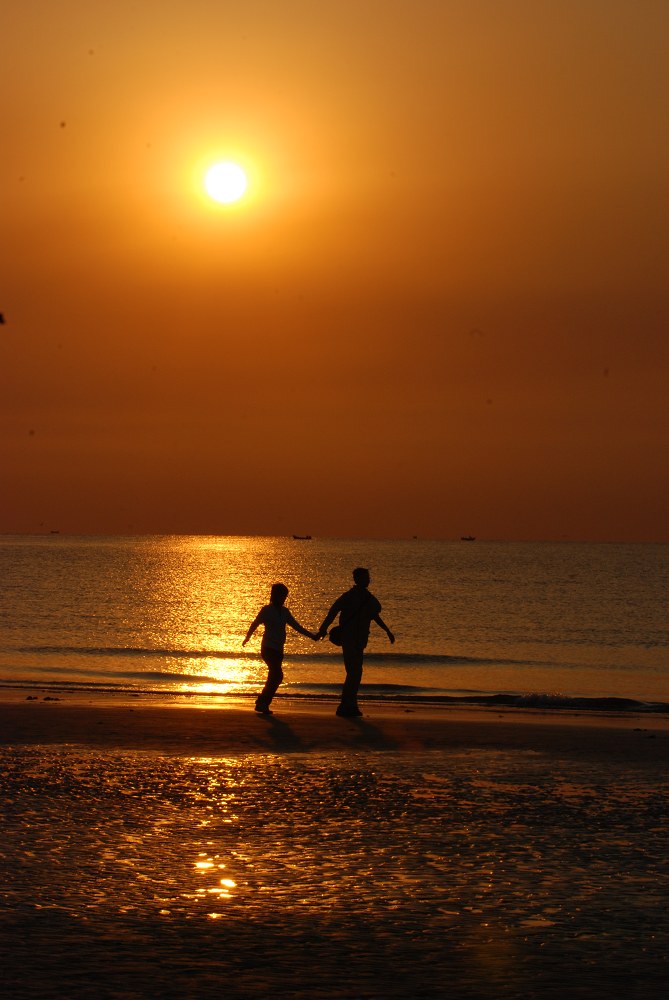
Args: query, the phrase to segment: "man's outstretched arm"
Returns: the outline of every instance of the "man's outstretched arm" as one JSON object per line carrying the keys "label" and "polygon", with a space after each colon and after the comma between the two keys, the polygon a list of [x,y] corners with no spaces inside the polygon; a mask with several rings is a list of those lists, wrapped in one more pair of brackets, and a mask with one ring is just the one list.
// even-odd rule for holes
{"label": "man's outstretched arm", "polygon": [[325,617],[317,633],[319,639],[323,638],[327,633],[329,626],[336,616],[339,610],[339,598],[332,606]]}
{"label": "man's outstretched arm", "polygon": [[379,615],[377,615],[373,619],[386,633],[391,644],[394,644],[395,640],[394,635],[390,629]]}

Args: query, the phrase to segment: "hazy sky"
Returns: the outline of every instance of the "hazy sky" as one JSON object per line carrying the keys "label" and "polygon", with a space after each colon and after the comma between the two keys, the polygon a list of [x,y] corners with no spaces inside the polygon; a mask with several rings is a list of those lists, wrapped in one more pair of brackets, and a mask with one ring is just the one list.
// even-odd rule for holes
{"label": "hazy sky", "polygon": [[[3,12],[0,298],[0,531],[239,533],[540,539],[669,540],[669,247],[669,4],[664,0],[243,0],[62,0],[23,0]],[[250,176],[249,196],[232,208],[218,205],[204,194],[202,172],[217,159],[238,159]]]}

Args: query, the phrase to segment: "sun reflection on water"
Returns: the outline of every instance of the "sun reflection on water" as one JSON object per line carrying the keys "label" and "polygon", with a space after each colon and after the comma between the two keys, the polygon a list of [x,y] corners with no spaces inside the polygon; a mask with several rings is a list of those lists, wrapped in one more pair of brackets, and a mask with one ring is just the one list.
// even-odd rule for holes
{"label": "sun reflection on water", "polygon": [[[261,671],[257,659],[224,657],[185,658],[178,663],[179,682],[175,686],[176,691],[183,694],[221,695],[247,692],[257,687]],[[188,680],[184,679],[182,675],[188,675]]]}
{"label": "sun reflection on water", "polygon": [[[183,898],[201,900],[215,898],[219,903],[234,899],[233,890],[237,888],[236,881],[228,877],[216,877],[215,884],[197,887],[194,893],[184,893]],[[201,852],[198,860],[193,864],[197,873],[202,876],[218,875],[226,869],[226,864],[220,860],[219,855],[211,855]],[[220,919],[224,914],[217,912],[211,912],[207,914],[209,919]]]}
{"label": "sun reflection on water", "polygon": [[184,693],[228,694],[257,683],[257,661],[250,653],[241,651],[241,643],[248,623],[257,610],[261,591],[270,586],[248,572],[251,552],[246,545],[232,545],[229,539],[171,539],[170,544],[148,543],[142,560],[127,567],[132,591],[138,596],[127,622],[126,646],[153,652],[157,669],[156,676],[175,690]]}
{"label": "sun reflection on water", "polygon": [[[291,609],[300,621],[313,626],[317,616],[309,603],[318,589],[302,552],[288,539],[197,538],[186,537],[145,543],[140,558],[125,566],[127,589],[136,595],[123,636],[125,648],[141,651],[137,669],[151,671],[156,684],[167,685],[171,691],[182,694],[221,695],[252,693],[265,675],[258,653],[258,644],[243,651],[241,644],[249,624],[269,597],[270,586],[279,577],[291,588]],[[310,641],[291,634],[289,641],[297,651],[310,647]]]}

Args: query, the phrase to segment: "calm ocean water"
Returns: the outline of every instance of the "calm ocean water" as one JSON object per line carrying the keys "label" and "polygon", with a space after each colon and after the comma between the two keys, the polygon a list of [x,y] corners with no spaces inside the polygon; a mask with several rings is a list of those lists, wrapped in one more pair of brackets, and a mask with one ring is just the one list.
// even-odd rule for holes
{"label": "calm ocean water", "polygon": [[[365,701],[504,703],[553,709],[669,711],[669,545],[323,540],[199,536],[106,538],[53,536],[10,536],[0,539],[0,571],[4,585],[0,614],[0,686],[54,691],[155,692],[176,697],[251,696],[265,675],[258,657],[259,633],[245,650],[240,645],[246,629],[278,579],[290,586],[288,605],[301,624],[316,629],[333,600],[350,585],[353,566],[370,567],[373,590],[383,605],[383,617],[396,634],[395,646],[373,625],[361,694]],[[289,631],[282,696],[336,699],[343,673],[339,651],[328,642],[314,643]]]}

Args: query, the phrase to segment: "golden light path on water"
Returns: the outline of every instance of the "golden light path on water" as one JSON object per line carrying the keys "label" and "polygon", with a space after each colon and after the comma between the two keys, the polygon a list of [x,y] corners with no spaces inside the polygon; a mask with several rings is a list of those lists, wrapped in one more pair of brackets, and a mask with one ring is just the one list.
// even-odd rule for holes
{"label": "golden light path on water", "polygon": [[[298,620],[308,627],[317,627],[316,614],[323,614],[330,596],[321,600],[322,608],[315,612],[312,595],[320,589],[313,567],[300,549],[286,539],[226,538],[195,538],[173,539],[169,546],[146,541],[152,557],[138,568],[141,578],[130,580],[135,591],[143,596],[147,610],[140,626],[142,644],[157,650],[174,651],[174,655],[160,657],[160,669],[166,675],[176,675],[170,690],[184,694],[225,695],[255,690],[267,671],[260,657],[261,627],[243,652],[241,642],[250,623],[263,605],[268,602],[271,585],[278,580],[284,580],[290,591],[287,605]],[[314,643],[289,629],[285,652],[301,654],[314,651]]]}
{"label": "golden light path on water", "polygon": [[202,659],[189,659],[180,662],[178,669],[181,675],[184,671],[192,675],[192,680],[178,682],[173,689],[179,693],[186,694],[219,695],[233,694],[257,686],[260,680],[264,665],[259,663],[259,657],[254,657],[251,661],[226,657],[224,658],[209,657]]}
{"label": "golden light path on water", "polygon": [[[250,554],[244,544],[237,545],[239,560],[226,558],[231,546],[216,539],[184,539],[183,544],[169,547],[155,546],[152,570],[150,615],[145,625],[148,643],[157,649],[180,651],[184,654],[162,660],[164,674],[175,674],[174,691],[185,694],[226,695],[257,684],[259,677],[258,658],[230,653],[240,646],[240,633],[252,607],[260,600],[260,595],[252,595],[240,584]],[[221,555],[221,559],[212,561],[212,552]],[[193,651],[211,655],[187,655]]]}
{"label": "golden light path on water", "polygon": [[[202,900],[209,897],[218,903],[223,903],[233,898],[232,890],[237,888],[237,882],[227,877],[217,878],[218,874],[226,869],[226,864],[221,859],[220,854],[216,853],[200,852],[199,857],[203,860],[199,860],[194,863],[195,870],[202,876],[215,876],[214,885],[207,885],[196,890],[193,898]],[[213,920],[220,919],[225,915],[221,912],[213,911],[207,913],[208,918]],[[209,824],[209,820],[203,820],[200,824],[200,828],[204,828]],[[232,823],[232,818],[224,818],[223,822]],[[203,764],[215,762],[202,759]],[[212,785],[217,786],[218,783],[214,781]]]}

